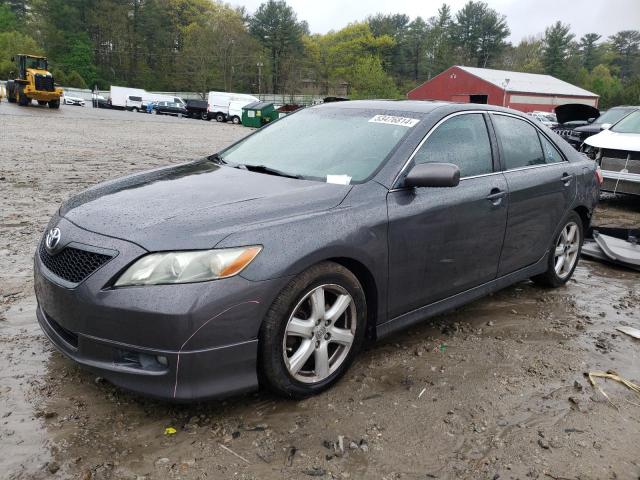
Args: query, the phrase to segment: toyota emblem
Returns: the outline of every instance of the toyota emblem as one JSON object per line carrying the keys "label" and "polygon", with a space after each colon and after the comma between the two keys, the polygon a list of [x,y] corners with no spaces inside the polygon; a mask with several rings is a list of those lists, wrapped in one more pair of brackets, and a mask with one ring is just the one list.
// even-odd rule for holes
{"label": "toyota emblem", "polygon": [[45,240],[45,246],[48,252],[51,253],[56,249],[60,242],[61,237],[61,233],[60,229],[56,227],[50,230],[47,234]]}

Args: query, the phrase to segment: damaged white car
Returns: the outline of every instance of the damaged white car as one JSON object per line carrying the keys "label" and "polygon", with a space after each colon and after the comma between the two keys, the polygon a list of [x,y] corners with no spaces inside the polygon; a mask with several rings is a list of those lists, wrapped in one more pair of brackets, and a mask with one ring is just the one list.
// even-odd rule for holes
{"label": "damaged white car", "polygon": [[581,150],[600,165],[604,181],[601,190],[616,193],[640,195],[640,111],[635,111],[608,129],[586,139]]}

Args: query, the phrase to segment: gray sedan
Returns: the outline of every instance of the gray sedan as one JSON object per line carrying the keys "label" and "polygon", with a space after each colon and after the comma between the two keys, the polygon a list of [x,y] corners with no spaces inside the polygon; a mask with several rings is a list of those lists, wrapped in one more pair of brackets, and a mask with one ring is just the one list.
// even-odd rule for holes
{"label": "gray sedan", "polygon": [[212,156],[181,165],[150,171],[97,185],[68,200],[51,220],[35,255],[35,288],[38,301],[37,317],[46,335],[64,354],[123,388],[166,399],[193,400],[250,391],[260,384],[286,397],[301,398],[326,389],[344,375],[366,340],[378,338],[527,278],[550,288],[565,285],[575,269],[599,190],[597,167],[545,127],[512,110],[489,106],[406,101],[355,101],[320,105],[291,114]]}

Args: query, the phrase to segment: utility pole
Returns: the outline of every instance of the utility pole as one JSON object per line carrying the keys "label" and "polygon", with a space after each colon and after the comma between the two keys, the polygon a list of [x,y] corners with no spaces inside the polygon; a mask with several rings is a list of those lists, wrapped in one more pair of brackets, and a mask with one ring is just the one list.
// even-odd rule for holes
{"label": "utility pole", "polygon": [[261,74],[262,68],[264,65],[260,60],[257,64],[258,70],[258,90],[259,96],[262,92],[261,91]]}

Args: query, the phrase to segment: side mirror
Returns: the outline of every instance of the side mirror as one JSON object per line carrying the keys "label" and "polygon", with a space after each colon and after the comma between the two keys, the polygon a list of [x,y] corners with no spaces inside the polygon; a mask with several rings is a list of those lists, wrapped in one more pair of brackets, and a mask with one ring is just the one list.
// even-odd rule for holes
{"label": "side mirror", "polygon": [[595,117],[592,117],[587,119],[587,123],[590,124],[594,122],[595,121]]}
{"label": "side mirror", "polygon": [[603,123],[600,127],[601,130],[607,130],[611,128],[612,124],[610,123]]}
{"label": "side mirror", "polygon": [[406,177],[404,182],[404,186],[409,187],[454,187],[458,185],[460,180],[460,171],[457,165],[446,163],[423,163],[414,165]]}

